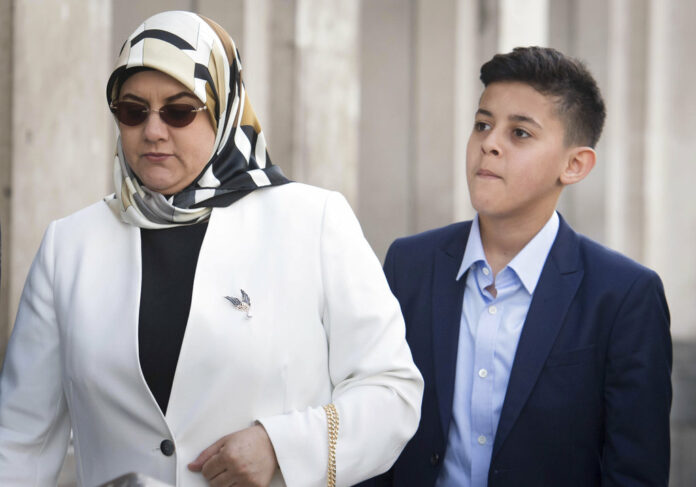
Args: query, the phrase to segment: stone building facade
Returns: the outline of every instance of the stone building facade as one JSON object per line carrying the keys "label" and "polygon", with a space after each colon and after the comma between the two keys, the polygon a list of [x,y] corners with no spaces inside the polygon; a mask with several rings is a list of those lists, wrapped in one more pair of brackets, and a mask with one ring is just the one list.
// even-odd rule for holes
{"label": "stone building facade", "polygon": [[693,63],[695,0],[0,0],[0,67],[0,100],[0,174],[0,223],[2,227],[2,280],[0,284],[0,357],[5,347],[28,268],[48,222],[90,204],[110,192],[115,129],[105,102],[105,83],[117,51],[127,35],[146,17],[161,10],[182,9],[196,11],[215,19],[233,35],[241,53],[247,88],[268,139],[271,157],[292,179],[342,191],[354,207],[366,235],[381,258],[392,239],[472,216],[464,174],[466,143],[479,93],[478,69],[483,61],[516,45],[550,45],[584,60],[597,78],[607,100],[609,113],[596,168],[587,180],[565,192],[559,210],[576,229],[657,270],[663,279],[672,314],[672,331],[675,344],[672,487],[696,485],[696,330],[696,203],[696,89],[696,68]]}

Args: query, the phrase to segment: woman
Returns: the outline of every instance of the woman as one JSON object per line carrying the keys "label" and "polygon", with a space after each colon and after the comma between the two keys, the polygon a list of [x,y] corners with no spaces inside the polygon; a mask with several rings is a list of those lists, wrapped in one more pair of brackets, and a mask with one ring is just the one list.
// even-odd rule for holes
{"label": "woman", "polygon": [[175,485],[349,485],[388,469],[418,425],[422,382],[405,341],[401,313],[346,201],[338,194],[288,181],[267,156],[264,138],[241,82],[241,67],[232,40],[216,23],[189,12],[164,12],[145,21],[125,43],[107,86],[107,97],[120,131],[114,174],[116,192],[111,198],[50,224],[28,277],[0,380],[0,485],[55,485],[72,427],[80,485],[96,485],[132,470]]}

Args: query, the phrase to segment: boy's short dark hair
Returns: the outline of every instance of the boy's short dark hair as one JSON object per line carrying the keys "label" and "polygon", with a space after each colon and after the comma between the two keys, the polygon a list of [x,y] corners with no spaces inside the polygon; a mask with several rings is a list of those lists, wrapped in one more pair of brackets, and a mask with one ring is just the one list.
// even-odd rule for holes
{"label": "boy's short dark hair", "polygon": [[577,145],[595,147],[602,131],[606,115],[605,105],[596,82],[584,64],[579,60],[569,57],[554,49],[541,47],[518,47],[509,53],[496,55],[481,67],[480,78],[485,87],[494,82],[509,81],[516,81],[528,84],[542,94],[557,97],[558,114],[565,126],[565,141],[566,146]]}

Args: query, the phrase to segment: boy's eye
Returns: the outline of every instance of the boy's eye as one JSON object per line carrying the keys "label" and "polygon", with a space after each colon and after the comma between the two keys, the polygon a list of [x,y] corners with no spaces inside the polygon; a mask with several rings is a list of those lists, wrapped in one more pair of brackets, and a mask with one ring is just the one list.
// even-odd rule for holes
{"label": "boy's eye", "polygon": [[486,122],[476,121],[474,125],[474,129],[479,132],[485,131],[490,129],[490,125]]}
{"label": "boy's eye", "polygon": [[527,138],[531,136],[528,132],[522,129],[518,128],[516,129],[514,129],[513,132],[514,136],[518,138]]}

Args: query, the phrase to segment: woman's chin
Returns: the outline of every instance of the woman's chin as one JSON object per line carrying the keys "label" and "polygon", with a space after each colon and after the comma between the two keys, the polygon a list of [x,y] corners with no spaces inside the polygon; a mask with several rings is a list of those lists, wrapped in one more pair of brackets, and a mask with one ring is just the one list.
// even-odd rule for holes
{"label": "woman's chin", "polygon": [[169,171],[162,171],[161,168],[153,168],[155,170],[140,174],[138,176],[143,185],[149,189],[165,195],[169,195],[177,193],[186,186],[181,180],[181,178],[177,178]]}
{"label": "woman's chin", "polygon": [[157,192],[165,196],[169,196],[178,192],[185,187],[179,184],[174,184],[164,181],[153,181],[143,180],[144,186],[153,191]]}

